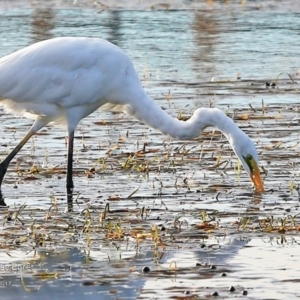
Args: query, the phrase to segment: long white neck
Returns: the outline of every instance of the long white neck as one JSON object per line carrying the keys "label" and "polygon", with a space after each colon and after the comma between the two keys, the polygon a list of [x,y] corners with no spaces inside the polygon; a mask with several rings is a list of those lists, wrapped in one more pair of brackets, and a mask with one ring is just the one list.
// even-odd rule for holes
{"label": "long white neck", "polygon": [[220,110],[216,108],[200,108],[194,111],[194,113],[190,119],[186,121],[182,121],[172,117],[166,112],[154,101],[147,95],[145,94],[142,100],[134,103],[134,107],[129,105],[126,110],[127,112],[139,120],[169,136],[182,140],[189,140],[198,137],[205,128],[209,126],[213,126],[219,129],[226,137],[231,144],[232,141],[232,132],[237,133],[244,134],[233,121]]}

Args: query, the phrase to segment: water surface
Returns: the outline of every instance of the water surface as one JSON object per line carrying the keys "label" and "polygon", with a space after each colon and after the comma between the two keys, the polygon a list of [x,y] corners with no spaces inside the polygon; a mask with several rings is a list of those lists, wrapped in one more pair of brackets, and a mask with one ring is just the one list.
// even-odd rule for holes
{"label": "water surface", "polygon": [[[299,132],[298,96],[299,40],[298,31],[300,20],[298,10],[270,1],[264,4],[250,0],[246,5],[232,4],[202,5],[196,9],[156,9],[101,9],[90,6],[34,7],[23,5],[16,7],[0,6],[0,56],[4,55],[38,41],[59,36],[85,36],[105,38],[121,47],[131,58],[147,92],[175,118],[181,113],[188,116],[195,107],[214,105],[226,111],[255,140],[264,169],[266,192],[261,195],[254,194],[245,171],[239,174],[237,161],[224,137],[218,132],[208,129],[199,140],[187,143],[170,139],[123,114],[96,112],[83,120],[78,128],[75,143],[75,191],[79,193],[74,215],[66,215],[65,182],[66,150],[65,129],[51,125],[44,129],[27,144],[12,164],[3,184],[3,192],[10,212],[18,212],[22,203],[28,206],[18,214],[22,222],[15,218],[7,222],[7,209],[2,212],[1,263],[9,266],[1,271],[1,289],[7,299],[51,296],[106,299],[127,298],[171,298],[192,295],[196,298],[207,297],[216,291],[224,298],[238,298],[245,289],[251,299],[275,299],[292,298],[300,295],[297,280],[299,209]],[[1,159],[13,148],[30,127],[31,121],[1,111],[0,128],[2,135],[0,154]],[[146,142],[149,152],[128,162],[129,154],[142,149]],[[100,224],[99,218],[108,202],[112,213]],[[210,229],[197,226],[206,218],[214,225]],[[162,240],[156,245],[153,236],[153,225]],[[120,222],[125,234],[120,239],[116,234]],[[137,244],[136,231],[146,235]],[[151,273],[142,273],[143,266],[150,266]],[[21,265],[32,266],[24,271],[14,267]],[[233,294],[227,290],[232,284],[237,288]],[[85,230],[90,219],[85,209],[90,212],[92,225]],[[32,172],[33,165],[39,169],[39,173]],[[222,165],[216,167],[216,160],[221,159]],[[147,163],[149,172],[141,171]],[[95,174],[86,171],[96,168]]]}

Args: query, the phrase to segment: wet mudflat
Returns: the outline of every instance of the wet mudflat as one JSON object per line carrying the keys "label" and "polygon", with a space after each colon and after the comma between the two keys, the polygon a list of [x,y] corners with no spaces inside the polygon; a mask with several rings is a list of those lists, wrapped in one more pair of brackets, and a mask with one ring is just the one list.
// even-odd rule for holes
{"label": "wet mudflat", "polygon": [[[8,299],[34,299],[58,297],[96,299],[202,299],[206,297],[264,299],[294,298],[300,295],[298,271],[299,251],[299,111],[298,40],[299,17],[296,4],[284,3],[251,1],[245,4],[203,4],[195,9],[166,7],[162,10],[145,7],[141,10],[112,10],[75,3],[60,7],[2,6],[0,12],[0,50],[1,56],[39,40],[63,35],[104,37],[122,47],[132,59],[143,83],[149,94],[174,117],[183,118],[190,116],[195,108],[203,106],[217,106],[230,115],[255,142],[258,149],[266,191],[262,194],[254,193],[246,173],[241,169],[226,140],[219,131],[209,128],[196,140],[191,142],[177,141],[164,136],[124,114],[98,111],[83,120],[78,128],[75,143],[75,190],[74,213],[66,213],[65,180],[66,155],[65,128],[50,125],[38,133],[24,148],[11,165],[3,183],[3,193],[8,207],[1,210],[0,255],[0,293]],[[1,159],[12,149],[29,128],[32,122],[0,110],[1,145],[0,153]]]}

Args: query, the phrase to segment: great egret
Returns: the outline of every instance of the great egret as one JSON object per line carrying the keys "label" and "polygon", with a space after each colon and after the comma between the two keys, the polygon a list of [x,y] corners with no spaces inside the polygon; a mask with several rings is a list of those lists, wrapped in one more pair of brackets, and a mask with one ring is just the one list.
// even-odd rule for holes
{"label": "great egret", "polygon": [[36,43],[4,57],[0,58],[0,103],[9,110],[35,120],[28,132],[16,147],[0,164],[0,191],[3,178],[11,161],[33,134],[50,122],[54,121],[66,123],[68,132],[68,147],[66,187],[68,195],[72,194],[74,185],[72,175],[73,148],[74,132],[80,120],[93,112],[100,107],[107,109],[121,109],[141,121],[167,135],[182,140],[188,140],[198,137],[207,126],[216,126],[226,137],[258,191],[264,190],[258,167],[258,155],[253,142],[235,123],[220,110],[216,108],[200,108],[195,110],[191,118],[184,122],[170,116],[163,110],[148,96],[142,86],[138,76],[130,59],[120,48],[103,39],[78,37],[60,37]]}

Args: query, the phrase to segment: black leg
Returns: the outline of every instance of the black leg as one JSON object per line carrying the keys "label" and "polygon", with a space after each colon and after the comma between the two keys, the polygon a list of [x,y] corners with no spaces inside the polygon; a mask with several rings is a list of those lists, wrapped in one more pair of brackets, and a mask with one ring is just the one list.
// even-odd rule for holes
{"label": "black leg", "polygon": [[74,136],[74,131],[69,130],[68,135],[68,147],[67,166],[67,177],[66,181],[67,197],[67,201],[68,211],[71,212],[73,208],[73,190],[74,186],[73,181],[73,156]]}
{"label": "black leg", "polygon": [[1,191],[1,187],[3,180],[4,177],[7,171],[9,165],[11,161],[26,143],[34,133],[35,133],[40,129],[46,125],[51,120],[41,118],[37,118],[26,135],[23,138],[20,142],[12,151],[0,164],[0,206],[6,206],[3,195]]}
{"label": "black leg", "polygon": [[72,212],[73,210],[73,194],[71,193],[72,194],[67,194],[67,208],[68,212]]}
{"label": "black leg", "polygon": [[1,162],[0,165],[0,190],[1,188],[2,182],[5,175],[7,171],[8,165],[7,163],[3,162]]}
{"label": "black leg", "polygon": [[7,206],[4,200],[3,193],[2,195],[1,187],[3,180],[4,177],[7,171],[9,165],[11,161],[26,143],[35,132],[39,129],[40,125],[37,121],[34,124],[20,142],[11,152],[0,164],[0,207]]}
{"label": "black leg", "polygon": [[0,189],[0,208],[7,207],[7,206],[4,200],[3,194],[2,193]]}
{"label": "black leg", "polygon": [[66,182],[67,194],[69,195],[73,193],[74,184],[73,183],[73,154],[74,136],[74,131],[70,131],[72,132],[69,132],[68,141],[68,148],[67,167],[67,178]]}
{"label": "black leg", "polygon": [[0,164],[0,191],[3,179],[7,171],[9,165],[11,161],[26,143],[29,139],[36,131],[32,130],[32,128],[31,128],[21,141],[14,149]]}

